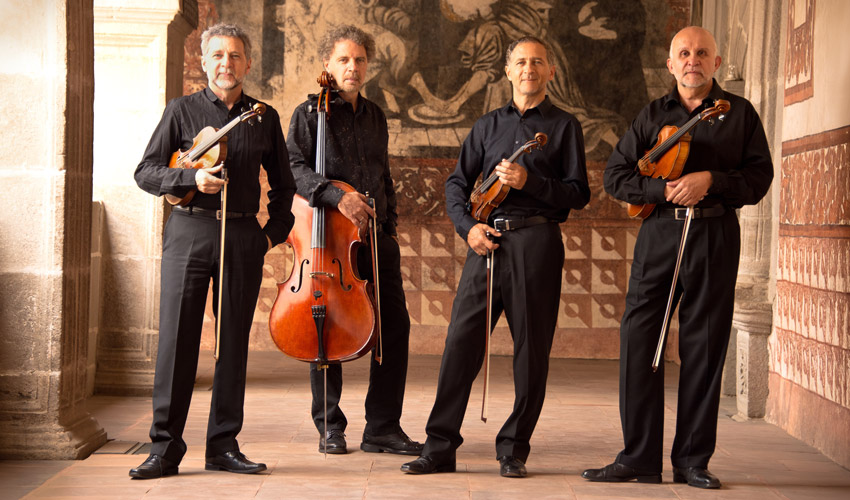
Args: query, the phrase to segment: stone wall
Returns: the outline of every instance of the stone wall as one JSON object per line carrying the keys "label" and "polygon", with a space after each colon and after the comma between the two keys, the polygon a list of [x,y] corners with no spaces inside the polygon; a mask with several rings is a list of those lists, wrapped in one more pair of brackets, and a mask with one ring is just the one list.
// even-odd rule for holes
{"label": "stone wall", "polygon": [[8,2],[0,3],[0,35],[5,54],[0,83],[4,91],[0,101],[6,127],[0,151],[0,259],[0,419],[0,459],[71,459],[84,457],[106,441],[106,433],[85,410],[85,399],[88,395],[87,379],[91,205],[93,61],[92,0],[35,0],[22,10]]}
{"label": "stone wall", "polygon": [[795,436],[813,445],[840,464],[850,467],[850,295],[850,150],[850,80],[845,61],[835,59],[835,48],[850,45],[843,21],[850,18],[850,4],[839,0],[788,0],[784,90],[784,107],[780,188],[774,329],[770,342],[770,391],[766,418]]}
{"label": "stone wall", "polygon": [[94,104],[93,196],[102,206],[100,289],[95,297],[100,306],[97,329],[97,370],[94,383],[95,392],[106,394],[149,394],[152,388],[157,345],[162,235],[167,214],[165,201],[143,192],[135,183],[133,174],[167,101],[182,94],[183,48],[186,35],[197,26],[197,3],[189,0],[94,0],[94,76],[97,83]]}

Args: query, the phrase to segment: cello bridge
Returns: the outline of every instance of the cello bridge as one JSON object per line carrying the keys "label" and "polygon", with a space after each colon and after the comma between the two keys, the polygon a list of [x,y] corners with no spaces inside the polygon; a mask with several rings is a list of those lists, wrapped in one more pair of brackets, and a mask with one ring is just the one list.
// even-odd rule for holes
{"label": "cello bridge", "polygon": [[334,274],[332,273],[318,271],[316,272],[311,272],[309,273],[310,277],[315,278],[315,277],[324,276],[330,278],[334,278]]}

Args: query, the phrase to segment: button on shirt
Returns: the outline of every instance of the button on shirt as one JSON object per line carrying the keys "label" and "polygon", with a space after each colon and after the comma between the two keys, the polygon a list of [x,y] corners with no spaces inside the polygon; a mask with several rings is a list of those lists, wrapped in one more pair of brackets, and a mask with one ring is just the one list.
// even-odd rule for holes
{"label": "button on shirt", "polygon": [[[243,122],[232,128],[227,134],[225,162],[228,176],[228,212],[255,213],[259,211],[260,194],[259,171],[261,165],[266,170],[269,186],[267,211],[270,217],[263,230],[275,246],[285,240],[294,222],[291,207],[295,187],[278,113],[268,105],[261,121]],[[179,149],[185,151],[192,147],[195,136],[205,127],[222,128],[242,113],[250,110],[257,100],[244,94],[231,110],[207,87],[196,93],[171,100],[166,107],[161,120],[155,130],[134,175],[137,183],[142,189],[157,196],[171,194],[181,198],[197,186],[195,181],[196,169],[167,168],[172,154]],[[214,210],[221,209],[221,195],[196,192],[189,205]]]}
{"label": "button on shirt", "polygon": [[561,222],[567,218],[571,209],[581,209],[589,202],[590,194],[587,177],[583,136],[581,126],[573,115],[558,108],[547,97],[539,105],[521,114],[512,103],[486,114],[477,121],[463,143],[456,168],[446,182],[447,211],[459,235],[466,240],[469,230],[479,222],[469,212],[467,204],[477,178],[483,173],[483,178],[489,177],[501,160],[509,157],[539,132],[545,133],[549,139],[543,147],[517,157],[514,162],[526,168],[528,175],[523,189],[510,189],[506,198],[490,215],[527,217],[540,215]]}
{"label": "button on shirt", "polygon": [[701,171],[711,171],[713,182],[705,198],[697,206],[704,207],[722,205],[733,208],[757,203],[766,193],[773,178],[773,165],[763,126],[750,101],[725,91],[713,80],[712,89],[703,104],[690,113],[682,106],[677,89],[645,107],[619,142],[609,160],[604,173],[604,189],[614,197],[632,204],[655,204],[667,208],[679,206],[666,201],[664,194],[666,179],[646,177],[634,170],[638,160],[656,144],[659,131],[666,125],[681,127],[690,119],[706,109],[714,106],[714,100],[722,99],[730,101],[730,109],[723,120],[714,119],[713,124],[704,121],[696,124],[690,131],[692,137],[689,154],[681,175]]}
{"label": "button on shirt", "polygon": [[388,133],[386,117],[377,105],[358,94],[357,110],[339,96],[330,98],[330,114],[327,119],[325,147],[325,177],[316,173],[316,149],[318,114],[315,109],[316,97],[311,96],[294,110],[291,120],[287,142],[292,168],[296,181],[298,194],[308,200],[311,206],[325,206],[336,207],[344,194],[342,190],[329,184],[329,180],[338,180],[348,183],[360,193],[367,194],[374,199],[378,224],[383,231],[391,235],[396,235],[397,218],[395,193],[388,162]]}

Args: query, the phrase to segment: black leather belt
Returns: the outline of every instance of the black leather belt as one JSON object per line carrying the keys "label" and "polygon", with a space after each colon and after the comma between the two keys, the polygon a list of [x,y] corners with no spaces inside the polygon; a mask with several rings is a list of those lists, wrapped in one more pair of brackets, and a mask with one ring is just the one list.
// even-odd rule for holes
{"label": "black leather belt", "polygon": [[514,230],[551,222],[553,223],[557,223],[557,221],[543,216],[533,216],[529,217],[515,217],[511,218],[505,217],[496,217],[493,221],[492,227],[501,232]]}
{"label": "black leather belt", "polygon": [[[694,207],[692,218],[696,219],[701,218],[717,217],[723,215],[726,211],[725,207],[721,205],[717,206],[711,207]],[[687,215],[687,208],[668,208],[656,209],[655,211],[658,217],[671,218],[678,220],[685,220]]]}
{"label": "black leather belt", "polygon": [[[188,207],[177,206],[173,206],[172,210],[183,214],[215,218],[219,221],[221,218],[221,210],[215,210],[192,206]],[[256,217],[256,213],[235,212],[227,211],[226,216],[228,219],[235,218]]]}

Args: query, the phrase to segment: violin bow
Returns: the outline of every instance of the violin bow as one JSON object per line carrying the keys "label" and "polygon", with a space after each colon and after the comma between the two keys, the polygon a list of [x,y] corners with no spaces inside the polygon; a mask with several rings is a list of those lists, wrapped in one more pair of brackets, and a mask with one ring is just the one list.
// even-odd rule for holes
{"label": "violin bow", "polygon": [[489,394],[489,382],[490,366],[489,362],[490,354],[490,340],[492,329],[492,298],[493,276],[495,264],[495,250],[488,250],[486,258],[487,276],[486,321],[484,371],[484,384],[482,405],[481,420],[486,424],[488,416]]}
{"label": "violin bow", "polygon": [[222,178],[224,181],[221,191],[221,207],[220,214],[221,224],[220,239],[219,274],[217,296],[217,305],[215,341],[214,359],[217,361],[219,358],[221,324],[223,310],[222,297],[224,274],[225,240],[226,217],[227,209],[227,189],[229,181],[224,163],[222,163]]}
{"label": "violin bow", "polygon": [[[369,234],[372,257],[373,274],[375,301],[375,316],[378,338],[374,358],[377,363],[381,366],[383,356],[382,341],[380,293],[379,266],[379,259],[377,241],[377,211],[374,217],[369,217]],[[375,206],[374,200],[369,195],[368,190],[365,195],[368,199],[370,205],[374,210]]]}
{"label": "violin bow", "polygon": [[686,241],[687,236],[693,215],[693,206],[688,206],[682,235],[681,238],[676,262],[668,301],[656,351],[652,365],[653,372],[656,372],[661,362],[661,357],[666,338],[667,331],[673,303],[673,299]]}
{"label": "violin bow", "polygon": [[[215,337],[214,360],[219,360],[220,346],[221,318],[223,313],[222,294],[224,278],[225,236],[226,224],[227,202],[227,189],[229,181],[224,161],[221,165],[222,178],[224,181],[221,192],[221,205],[220,216],[221,224],[220,239],[219,274],[218,279],[217,302]],[[262,121],[262,114],[266,111],[266,106],[261,103],[255,103],[250,110],[243,113],[223,128],[219,139],[238,123],[256,117],[258,121]]]}

